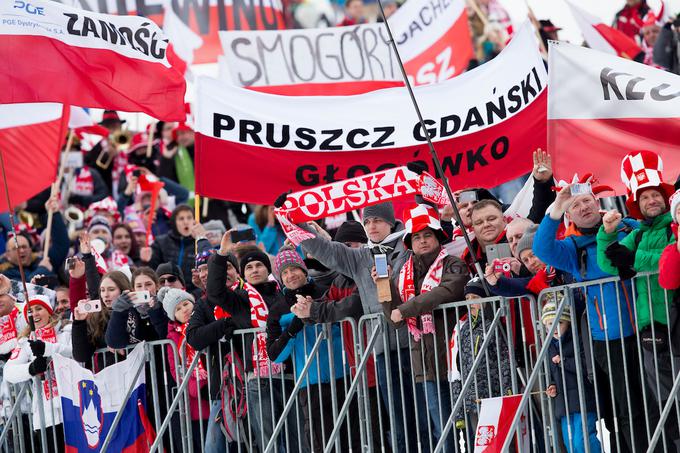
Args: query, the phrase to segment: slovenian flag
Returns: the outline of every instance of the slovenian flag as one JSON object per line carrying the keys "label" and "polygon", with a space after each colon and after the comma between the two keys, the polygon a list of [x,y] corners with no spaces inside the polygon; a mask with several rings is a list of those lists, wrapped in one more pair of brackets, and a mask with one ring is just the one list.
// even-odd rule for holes
{"label": "slovenian flag", "polygon": [[148,452],[153,436],[145,429],[146,415],[146,394],[144,369],[139,375],[129,399],[124,401],[127,392],[138,369],[144,362],[144,343],[139,343],[125,360],[108,367],[96,374],[82,367],[74,360],[55,355],[54,362],[57,382],[63,414],[66,452],[99,452],[109,432],[118,411],[124,411],[121,420],[108,447],[108,451],[129,453],[136,452]]}

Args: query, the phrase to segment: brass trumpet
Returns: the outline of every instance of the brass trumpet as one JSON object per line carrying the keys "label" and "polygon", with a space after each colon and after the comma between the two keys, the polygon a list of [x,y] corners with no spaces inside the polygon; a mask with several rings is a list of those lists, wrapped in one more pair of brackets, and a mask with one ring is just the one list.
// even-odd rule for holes
{"label": "brass trumpet", "polygon": [[131,144],[132,134],[129,130],[120,130],[111,134],[109,141],[112,147],[117,151],[124,151],[128,149]]}

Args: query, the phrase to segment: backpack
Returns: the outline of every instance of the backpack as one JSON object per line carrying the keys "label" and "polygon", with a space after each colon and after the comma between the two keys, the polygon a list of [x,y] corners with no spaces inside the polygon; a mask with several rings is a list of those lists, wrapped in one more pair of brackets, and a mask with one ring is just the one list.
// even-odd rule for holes
{"label": "backpack", "polygon": [[222,382],[220,392],[221,400],[222,404],[221,411],[222,422],[221,426],[226,438],[228,442],[245,442],[245,432],[243,422],[247,409],[246,400],[245,377],[245,372],[243,364],[238,355],[230,352],[226,355],[222,373]]}

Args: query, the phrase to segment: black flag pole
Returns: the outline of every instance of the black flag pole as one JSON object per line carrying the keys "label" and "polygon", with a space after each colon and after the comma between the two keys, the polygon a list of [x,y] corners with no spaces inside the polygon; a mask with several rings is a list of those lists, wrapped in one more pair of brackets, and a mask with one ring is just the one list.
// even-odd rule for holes
{"label": "black flag pole", "polygon": [[454,216],[463,233],[463,236],[468,248],[475,269],[484,287],[487,297],[491,294],[484,278],[484,273],[473,249],[471,241],[461,217],[448,181],[445,175],[436,151],[430,136],[427,132],[426,126],[412,87],[407,75],[402,59],[399,52],[386,16],[384,12],[382,1],[378,0],[379,11],[388,34],[389,42],[395,54],[402,76],[405,85],[408,91],[410,98],[429,148],[432,160],[436,169],[436,176],[440,177],[445,188],[448,197],[454,212]]}
{"label": "black flag pole", "polygon": [[[0,150],[0,165],[2,173],[5,194],[9,213],[10,223],[12,231],[13,239],[17,248],[17,254],[19,254],[19,245],[17,237],[17,232],[14,217],[14,210],[11,203],[9,190],[6,175],[3,153]],[[29,297],[24,270],[21,258],[18,255],[18,263],[25,299],[25,303],[29,305]],[[27,311],[28,321],[31,331],[35,333],[35,325],[30,307]]]}

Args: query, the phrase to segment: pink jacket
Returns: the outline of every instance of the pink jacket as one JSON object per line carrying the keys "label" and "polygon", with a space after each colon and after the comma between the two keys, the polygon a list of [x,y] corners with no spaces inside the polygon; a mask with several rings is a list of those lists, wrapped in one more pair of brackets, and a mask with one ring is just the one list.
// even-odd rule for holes
{"label": "pink jacket", "polygon": [[[188,385],[190,408],[192,420],[196,421],[200,418],[205,419],[209,418],[210,408],[209,400],[206,392],[200,395],[200,403],[199,400],[199,393],[208,383],[207,375],[197,378],[197,366],[192,374]],[[182,355],[181,344],[181,334],[178,329],[180,324],[169,320],[167,338],[173,341],[177,346],[181,359]],[[168,345],[168,361],[171,373],[178,385],[182,384],[177,379],[175,364],[174,354],[170,345]],[[185,364],[185,371],[189,364]]]}

